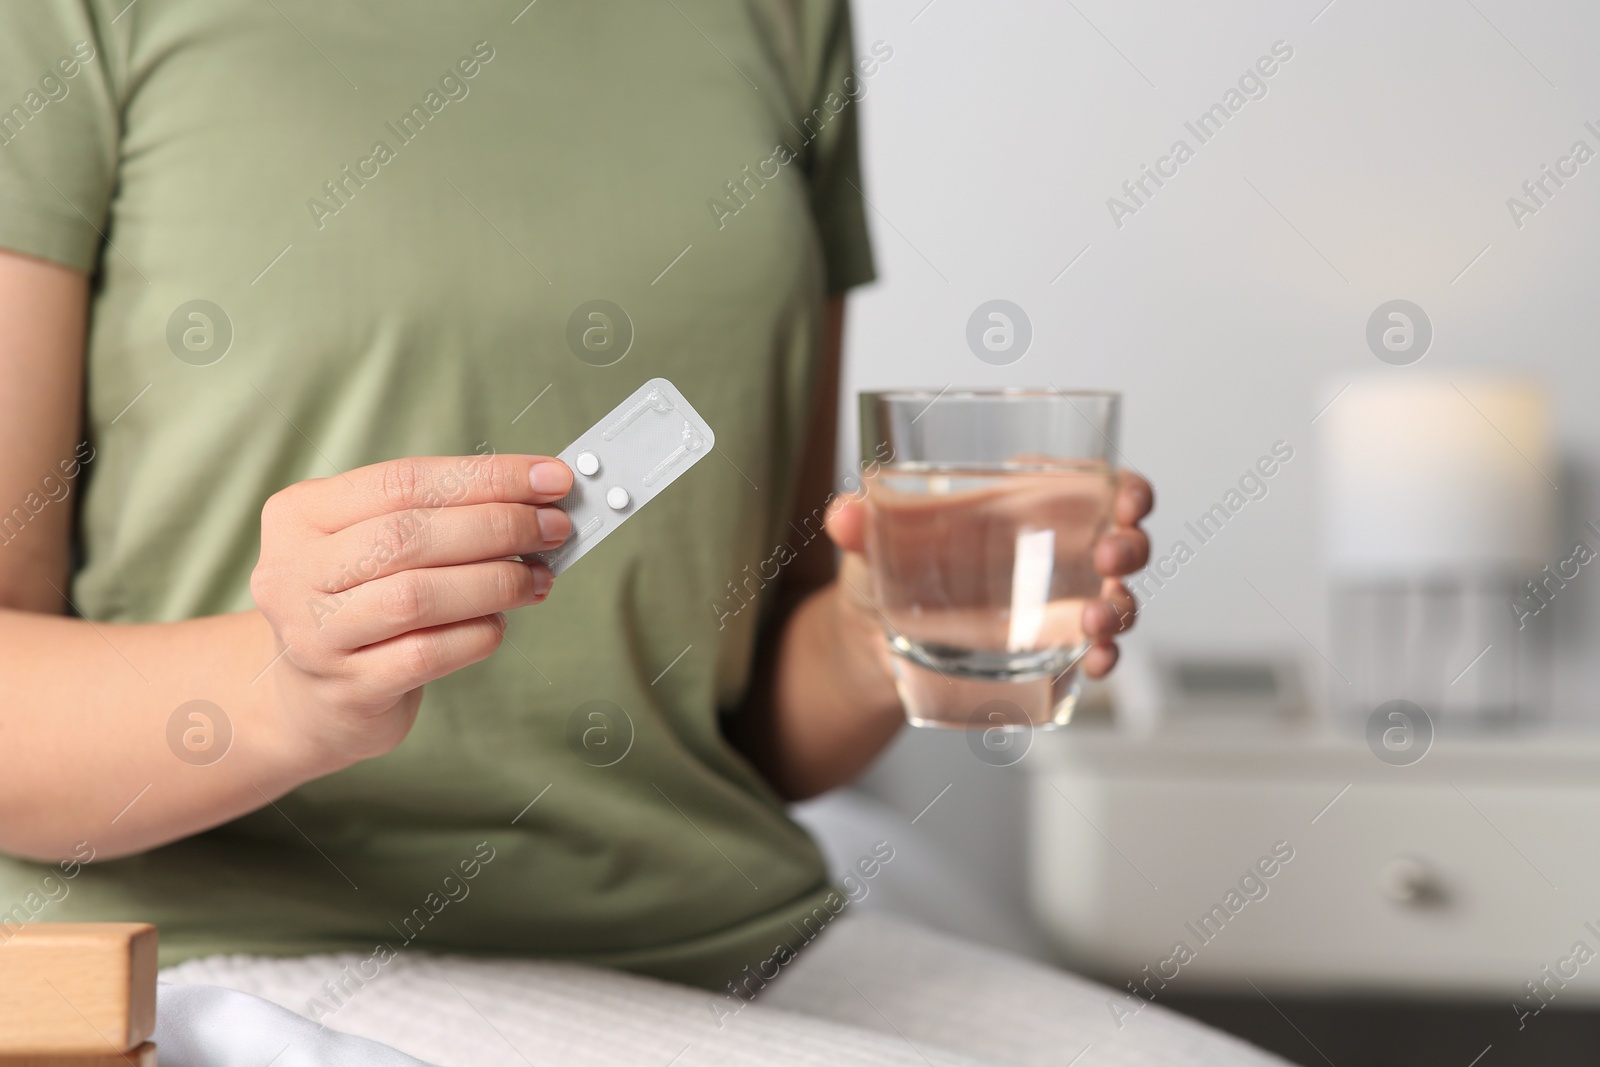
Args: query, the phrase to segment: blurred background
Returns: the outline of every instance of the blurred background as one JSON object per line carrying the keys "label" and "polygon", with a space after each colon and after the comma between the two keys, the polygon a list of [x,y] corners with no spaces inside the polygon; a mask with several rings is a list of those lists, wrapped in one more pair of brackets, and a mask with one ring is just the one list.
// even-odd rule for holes
{"label": "blurred background", "polygon": [[[955,931],[1061,963],[1238,1032],[1300,1063],[1592,1063],[1600,1024],[1600,764],[1597,629],[1600,606],[1600,431],[1595,288],[1600,220],[1600,8],[1574,2],[1237,2],[1224,5],[855,0],[857,52],[889,46],[864,99],[866,186],[881,281],[852,297],[847,324],[844,469],[855,456],[854,392],[867,388],[1030,385],[1123,391],[1122,462],[1154,483],[1153,579],[1135,585],[1145,606],[1112,682],[1091,687],[1072,726],[991,747],[962,734],[911,730],[858,788],[805,809],[840,857],[858,855],[857,837],[905,845],[864,906],[906,911]],[[968,343],[970,322],[998,323],[994,301],[1025,344],[986,358]],[[1294,853],[1236,910],[1224,898],[1276,846]],[[1107,1007],[1133,1027],[1140,1000]],[[1195,925],[1219,901],[1225,918]]]}

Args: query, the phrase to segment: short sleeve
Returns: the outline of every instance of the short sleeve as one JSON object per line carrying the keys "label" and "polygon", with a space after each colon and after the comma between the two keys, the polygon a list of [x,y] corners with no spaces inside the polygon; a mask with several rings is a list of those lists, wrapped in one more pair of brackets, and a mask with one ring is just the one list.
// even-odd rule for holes
{"label": "short sleeve", "polygon": [[92,273],[98,261],[118,158],[119,112],[102,29],[103,13],[83,0],[31,0],[0,5],[0,248]]}
{"label": "short sleeve", "polygon": [[812,207],[823,248],[827,293],[832,296],[875,279],[875,272],[865,214],[866,204],[862,189],[859,140],[859,110],[882,60],[877,56],[855,56],[848,0],[819,0],[808,5],[811,24],[802,27],[803,41],[810,61],[805,68],[809,76],[801,96],[804,111],[794,123],[808,140],[805,155]]}

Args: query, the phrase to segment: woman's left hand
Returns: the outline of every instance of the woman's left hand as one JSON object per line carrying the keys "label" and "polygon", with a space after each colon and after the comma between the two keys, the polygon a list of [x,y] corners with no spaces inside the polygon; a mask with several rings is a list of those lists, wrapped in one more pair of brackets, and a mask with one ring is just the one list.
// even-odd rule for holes
{"label": "woman's left hand", "polygon": [[[1148,482],[1136,473],[1120,471],[1113,508],[1112,525],[1095,546],[1093,555],[1094,565],[1103,578],[1101,596],[1085,604],[1082,621],[1085,636],[1093,643],[1082,659],[1083,671],[1092,678],[1102,677],[1114,667],[1119,657],[1115,637],[1133,627],[1138,605],[1121,579],[1145,567],[1149,556],[1149,540],[1139,524],[1153,507],[1153,492]],[[839,577],[848,588],[840,590],[846,600],[852,601],[864,623],[868,615],[876,640],[869,641],[877,658],[887,665],[887,647],[882,643],[880,621],[869,600],[868,571],[864,561],[866,508],[862,502],[846,498],[829,512],[825,526],[832,540],[844,551]]]}

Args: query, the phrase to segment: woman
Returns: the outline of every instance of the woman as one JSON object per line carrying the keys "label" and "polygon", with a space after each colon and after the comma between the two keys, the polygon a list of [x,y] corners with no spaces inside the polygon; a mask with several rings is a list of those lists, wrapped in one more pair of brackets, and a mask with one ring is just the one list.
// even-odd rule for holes
{"label": "woman", "polygon": [[[721,609],[731,582],[823,504],[833,479],[843,292],[872,278],[858,177],[855,101],[886,55],[854,56],[843,0],[613,5],[520,2],[461,10],[414,2],[371,9],[280,0],[51,0],[0,14],[0,439],[3,443],[0,591],[7,769],[0,784],[0,898],[45,921],[134,918],[160,924],[163,965],[221,955],[439,951],[577,960],[717,989],[771,953],[831,892],[822,859],[783,806],[852,779],[902,725],[876,618],[835,575],[832,545],[810,543],[747,611]],[[716,430],[717,451],[560,580],[526,556],[564,543],[570,470],[548,458],[648,378],[671,379]],[[1127,478],[1097,562],[1109,577],[1143,565],[1149,487]],[[1131,599],[1113,576],[1090,613],[1089,674],[1108,671]],[[859,565],[861,515],[849,505],[828,520],[848,569]]]}

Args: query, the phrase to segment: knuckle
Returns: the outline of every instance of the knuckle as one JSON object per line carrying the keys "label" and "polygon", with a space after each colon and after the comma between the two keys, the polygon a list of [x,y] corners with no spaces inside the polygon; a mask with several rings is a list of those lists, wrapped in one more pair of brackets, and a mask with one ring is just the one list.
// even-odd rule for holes
{"label": "knuckle", "polygon": [[387,462],[382,467],[379,489],[382,499],[393,509],[408,507],[416,499],[424,480],[421,464],[411,458],[402,458]]}
{"label": "knuckle", "polygon": [[249,587],[252,598],[257,607],[270,618],[274,618],[282,613],[277,610],[284,598],[284,591],[287,585],[284,567],[264,557],[258,561],[249,578]]}
{"label": "knuckle", "polygon": [[407,572],[394,577],[387,583],[380,599],[380,609],[384,616],[412,629],[420,624],[424,616],[426,597],[422,580]]}
{"label": "knuckle", "polygon": [[497,456],[491,456],[471,461],[470,468],[471,476],[480,480],[494,498],[515,498],[517,488],[514,484],[511,466],[507,460]]}
{"label": "knuckle", "polygon": [[253,600],[258,607],[262,606],[270,593],[271,583],[266,572],[266,564],[259,561],[252,571],[249,580],[249,587]]}
{"label": "knuckle", "polygon": [[298,485],[290,485],[270,495],[262,505],[261,518],[263,530],[274,529],[290,524],[297,509]]}
{"label": "knuckle", "polygon": [[435,677],[443,658],[438,636],[430,634],[413,634],[403,639],[399,649],[401,658],[402,669],[412,678],[422,679]]}
{"label": "knuckle", "polygon": [[434,502],[438,504],[458,503],[471,496],[474,486],[482,487],[485,483],[485,476],[482,463],[475,460],[459,460],[446,469],[440,477],[433,493]]}
{"label": "knuckle", "polygon": [[392,518],[379,526],[371,547],[371,557],[380,563],[391,562],[404,563],[416,550],[416,544],[421,534],[421,527],[400,518]]}
{"label": "knuckle", "polygon": [[509,553],[517,547],[527,535],[529,517],[523,513],[529,510],[512,504],[497,503],[488,506],[484,516],[485,530],[495,550]]}
{"label": "knuckle", "polygon": [[269,496],[262,505],[260,516],[260,525],[264,537],[271,531],[276,529],[281,523],[285,506],[282,501],[280,492]]}

